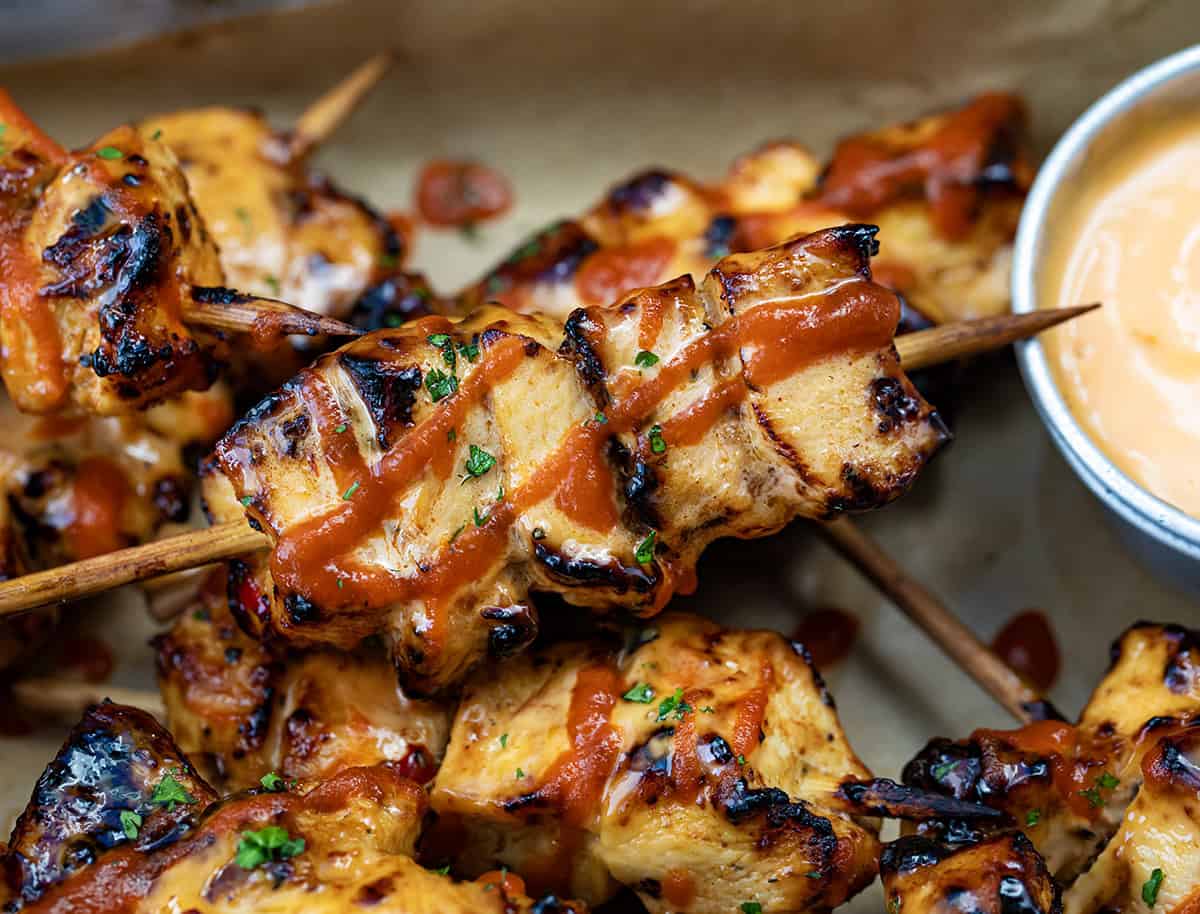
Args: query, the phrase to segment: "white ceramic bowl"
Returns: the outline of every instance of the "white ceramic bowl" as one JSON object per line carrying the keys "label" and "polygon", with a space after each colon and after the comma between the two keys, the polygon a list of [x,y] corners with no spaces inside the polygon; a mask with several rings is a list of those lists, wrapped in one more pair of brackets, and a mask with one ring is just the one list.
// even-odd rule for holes
{"label": "white ceramic bowl", "polygon": [[[1027,313],[1039,307],[1039,271],[1055,227],[1066,223],[1058,218],[1099,164],[1144,126],[1185,113],[1200,113],[1200,45],[1165,58],[1126,79],[1092,105],[1061,138],[1039,172],[1024,209],[1018,230],[1013,267],[1013,310]],[[1157,572],[1188,590],[1200,595],[1200,520],[1159,499],[1122,472],[1091,440],[1073,416],[1057,386],[1043,345],[1034,339],[1018,346],[1018,358],[1026,387],[1057,447],[1077,474],[1109,510],[1128,546]]]}

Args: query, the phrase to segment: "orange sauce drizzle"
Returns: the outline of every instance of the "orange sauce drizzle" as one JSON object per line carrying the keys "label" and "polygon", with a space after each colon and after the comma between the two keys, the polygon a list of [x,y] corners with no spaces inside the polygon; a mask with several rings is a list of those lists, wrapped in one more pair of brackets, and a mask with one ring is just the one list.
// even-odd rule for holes
{"label": "orange sauce drizzle", "polygon": [[[732,735],[730,745],[735,755],[747,756],[759,745],[759,737],[764,719],[768,696],[765,687],[759,687],[747,693],[740,701]],[[769,669],[764,671],[764,680],[771,678]]]}
{"label": "orange sauce drizzle", "polygon": [[88,457],[80,462],[71,494],[71,519],[65,530],[65,538],[72,553],[79,558],[87,558],[115,551],[126,544],[121,529],[124,508],[131,491],[130,483],[119,465],[104,457]]}
{"label": "orange sauce drizzle", "polygon": [[1009,122],[1020,122],[1024,115],[1020,100],[1003,92],[980,95],[967,106],[945,116],[933,136],[915,147],[898,153],[884,141],[872,135],[852,137],[839,144],[825,176],[817,199],[857,218],[869,218],[885,206],[910,196],[914,187],[921,187],[931,206],[931,217],[939,233],[948,240],[962,239],[969,231],[981,191],[967,182],[979,171],[998,132]]}
{"label": "orange sauce drizzle", "polygon": [[[417,576],[406,577],[351,561],[354,547],[378,531],[394,508],[394,498],[447,451],[447,432],[460,428],[470,409],[514,372],[524,357],[525,339],[507,336],[487,341],[475,366],[430,417],[409,431],[372,467],[366,467],[351,435],[338,435],[333,428],[346,421],[331,392],[314,372],[301,376],[300,393],[315,419],[327,459],[343,491],[357,483],[353,495],[331,510],[281,531],[272,558],[272,572],[278,584],[327,608],[355,605],[377,608],[418,598],[426,600],[429,610],[424,640],[431,651],[440,643],[446,613],[435,611],[463,582],[481,579],[507,547],[510,528],[525,511],[551,497],[572,519],[595,530],[611,530],[618,521],[614,481],[602,449],[611,436],[634,431],[671,392],[687,382],[703,363],[742,354],[745,378],[756,387],[763,388],[834,352],[870,351],[889,344],[900,316],[898,299],[867,281],[854,277],[818,293],[762,304],[735,316],[696,339],[609,405],[606,424],[588,420],[570,431],[558,449],[531,476],[492,509],[483,525],[466,529],[438,552]],[[664,424],[664,439],[677,442],[699,440],[726,408],[747,396],[747,385],[739,376],[721,385],[718,399],[672,425],[669,418]],[[413,332],[421,336],[452,327],[444,318],[426,318],[413,324]],[[655,608],[664,606],[674,589],[673,569],[666,566]]]}

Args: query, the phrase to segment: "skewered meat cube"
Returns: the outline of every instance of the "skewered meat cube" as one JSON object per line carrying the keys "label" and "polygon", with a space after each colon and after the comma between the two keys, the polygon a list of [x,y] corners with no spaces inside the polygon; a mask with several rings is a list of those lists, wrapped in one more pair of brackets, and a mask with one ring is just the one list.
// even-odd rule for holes
{"label": "skewered meat cube", "polygon": [[226,591],[226,576],[218,571],[203,590],[201,602],[180,616],[170,631],[155,640],[159,681],[173,736],[210,781],[225,790],[239,790],[256,785],[265,773],[274,772],[287,781],[322,778],[348,767],[391,761],[393,768],[421,784],[432,779],[449,734],[451,710],[439,704],[409,699],[398,687],[392,665],[380,645],[365,645],[347,653],[319,650],[301,653],[276,650],[245,635],[236,625],[228,602],[257,600],[247,568],[236,563]]}
{"label": "skewered meat cube", "polygon": [[824,170],[804,147],[792,142],[774,142],[738,160],[722,183],[703,185],[680,174],[658,169],[643,172],[611,190],[605,199],[578,220],[556,223],[521,246],[504,262],[459,297],[470,307],[494,299],[514,309],[566,316],[577,304],[602,305],[635,287],[653,285],[684,273],[701,276],[726,253],[764,248],[794,235],[843,222],[870,221],[880,226],[885,251],[875,264],[877,280],[901,293],[925,318],[939,322],[998,314],[1007,309],[1010,253],[1020,211],[1033,172],[1026,146],[1026,112],[1019,98],[987,93],[960,108],[842,140]]}
{"label": "skewered meat cube", "polygon": [[[603,639],[553,646],[478,672],[465,686],[445,758],[430,797],[462,871],[469,875],[503,864],[520,870],[534,887],[577,895],[592,904],[609,897],[618,883],[632,887],[650,911],[726,912],[750,901],[773,913],[828,909],[843,902],[874,879],[879,815],[930,815],[919,792],[874,780],[848,744],[825,686],[798,646],[771,632],[729,630],[692,616],[669,614],[631,635],[624,644]],[[955,803],[955,813],[973,819],[981,807]]]}
{"label": "skewered meat cube", "polygon": [[691,588],[698,553],[716,537],[766,535],[798,516],[819,517],[880,506],[903,492],[947,436],[943,424],[902,374],[892,341],[900,309],[895,295],[871,282],[867,258],[874,248],[872,226],[844,226],[720,262],[698,291],[688,277],[631,295],[613,307],[578,310],[562,330],[545,318],[487,309],[458,323],[434,317],[370,335],[324,357],[250,412],[219,443],[203,482],[213,520],[251,519],[276,541],[271,555],[252,561],[262,602],[240,621],[254,634],[274,633],[300,645],[352,646],[367,635],[383,632],[408,685],[423,693],[447,687],[489,653],[502,656],[528,643],[536,630],[529,590],[560,592],[572,604],[653,614],[678,590]]}
{"label": "skewered meat cube", "polygon": [[387,914],[583,914],[582,906],[550,897],[534,902],[524,896],[520,879],[506,876],[465,884],[419,866],[412,858],[427,802],[422,789],[387,765],[349,768],[320,783],[289,785],[277,783],[219,801],[153,719],[134,709],[105,704],[89,712],[43,775],[30,804],[17,823],[6,857],[0,899],[25,912],[118,912],[136,914],[174,910],[213,914],[256,911],[344,912],[366,907]]}
{"label": "skewered meat cube", "polygon": [[[1177,901],[1189,893],[1200,873],[1200,838],[1192,805],[1199,782],[1191,757],[1194,727],[1200,713],[1200,640],[1188,629],[1142,623],[1128,630],[1113,648],[1113,664],[1074,726],[1055,721],[1038,722],[1016,731],[979,731],[962,744],[936,739],[905,769],[906,783],[1005,810],[1011,826],[1022,828],[1063,890],[1063,904],[1069,914],[1094,914],[1099,911],[1146,910],[1137,903],[1143,886],[1151,882],[1154,867],[1176,872],[1169,897]],[[1006,911],[1005,898],[1017,897],[1019,881],[1028,896],[1045,897],[1042,874],[1032,867],[1019,872],[1015,860],[1029,857],[1024,845],[994,839],[986,825],[967,828],[951,819],[922,823],[919,837],[901,838],[888,860],[926,860],[905,874],[901,865],[883,870],[886,890],[924,900],[900,903],[911,914],[954,902],[960,885],[959,863],[942,864],[963,854],[992,870],[1011,869],[1014,881],[1006,894],[979,903],[979,911]]]}

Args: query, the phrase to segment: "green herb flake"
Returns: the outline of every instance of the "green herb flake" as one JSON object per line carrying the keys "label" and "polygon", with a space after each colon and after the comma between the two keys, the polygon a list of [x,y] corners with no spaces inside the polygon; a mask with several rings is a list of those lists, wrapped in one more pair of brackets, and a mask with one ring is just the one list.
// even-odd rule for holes
{"label": "green herb flake", "polygon": [[448,334],[442,333],[432,334],[427,336],[427,341],[436,348],[440,350],[443,356],[443,360],[452,373],[456,367],[456,359],[454,347],[452,339]]}
{"label": "green herb flake", "polygon": [[519,767],[515,770],[515,778],[519,780],[524,778],[525,774],[523,770]]}
{"label": "green herb flake", "polygon": [[1091,788],[1080,790],[1079,794],[1087,800],[1091,808],[1101,808],[1104,804],[1104,799],[1098,788]]}
{"label": "green herb flake", "polygon": [[348,423],[340,423],[335,429],[335,433],[340,434],[344,433],[348,427]]}
{"label": "green herb flake", "polygon": [[432,369],[426,376],[425,385],[435,403],[455,393],[458,388],[458,378],[452,374],[448,374],[438,369]]}
{"label": "green herb flake", "polygon": [[638,545],[635,551],[635,558],[638,563],[643,565],[650,564],[653,560],[656,537],[656,531],[651,531]]}
{"label": "green herb flake", "polygon": [[1097,781],[1097,785],[1102,789],[1111,790],[1119,786],[1120,780],[1110,773],[1106,771],[1100,777]]}
{"label": "green herb flake", "polygon": [[662,430],[660,425],[656,424],[650,428],[648,434],[651,450],[654,454],[662,454],[667,450],[667,446],[662,434]]}
{"label": "green herb flake", "polygon": [[450,865],[445,865],[438,868],[433,872],[443,876],[449,875],[450,869]]}
{"label": "green herb flake", "polygon": [[469,455],[465,463],[465,468],[468,475],[475,478],[481,477],[495,466],[496,460],[491,454],[472,443],[469,448]]}
{"label": "green herb flake", "polygon": [[292,839],[285,828],[278,826],[267,826],[261,829],[243,832],[236,851],[235,861],[241,869],[251,870],[267,862],[284,860],[298,855],[305,850],[305,842],[303,838]]}
{"label": "green herb flake", "polygon": [[694,710],[684,700],[682,687],[677,687],[671,696],[661,701],[658,707],[657,716],[658,721],[663,721],[673,714],[677,720],[683,720],[687,714]]}
{"label": "green herb flake", "polygon": [[162,138],[163,133],[162,129],[156,129],[151,136],[151,141],[157,141]]}
{"label": "green herb flake", "polygon": [[235,208],[235,215],[242,224],[245,230],[249,232],[251,228],[251,216],[248,210],[244,207],[239,206]]}
{"label": "green herb flake", "polygon": [[457,435],[456,429],[452,428],[447,432],[447,441],[452,442],[456,441]]}
{"label": "green herb flake", "polygon": [[253,502],[254,499],[252,495],[246,495],[239,499],[240,503],[245,507],[249,507]]}
{"label": "green herb flake", "polygon": [[746,766],[746,760],[744,755],[740,754],[737,757],[737,762],[739,766]]}
{"label": "green herb flake", "polygon": [[641,350],[636,354],[634,362],[638,368],[647,368],[652,367],[660,361],[659,357],[653,352],[646,350]]}
{"label": "green herb flake", "polygon": [[899,895],[895,895],[890,898],[887,903],[889,914],[899,914],[902,902]]}
{"label": "green herb flake", "polygon": [[476,527],[482,527],[487,521],[491,513],[481,515],[478,507],[477,506],[473,508],[473,519]]}
{"label": "green herb flake", "polygon": [[710,706],[705,706],[700,709],[701,713],[709,714],[713,714],[715,713],[714,709]]}
{"label": "green herb flake", "polygon": [[1041,810],[1037,808],[1029,810],[1026,814],[1025,819],[1025,825],[1028,827],[1034,827],[1039,824],[1041,817]]}
{"label": "green herb flake", "polygon": [[822,878],[822,875],[820,871],[810,871],[804,874],[806,878],[817,880]]}
{"label": "green herb flake", "polygon": [[336,579],[336,585],[339,590],[344,589],[344,579],[340,577]]}
{"label": "green herb flake", "polygon": [[191,805],[197,802],[174,776],[176,770],[173,769],[164,775],[156,787],[151,798],[152,803],[166,806],[169,811],[173,811],[177,804]]}
{"label": "green herb flake", "polygon": [[507,747],[508,734],[507,732],[502,734],[499,738],[499,742],[502,749]]}
{"label": "green herb flake", "polygon": [[457,347],[459,353],[469,362],[473,362],[477,360],[479,356],[479,346],[474,340],[469,343],[460,343]]}
{"label": "green herb flake", "polygon": [[594,421],[600,425],[607,424],[608,421],[606,415],[602,412],[597,411],[594,416]]}
{"label": "green herb flake", "polygon": [[128,840],[135,840],[138,836],[139,830],[143,822],[142,817],[134,811],[124,810],[120,812],[120,821],[123,832]]}
{"label": "green herb flake", "polygon": [[346,501],[350,500],[355,493],[360,487],[360,481],[356,481],[342,494],[342,499]]}
{"label": "green herb flake", "polygon": [[120,159],[123,154],[120,149],[112,146],[106,146],[96,150],[96,156],[104,160],[113,160]]}
{"label": "green herb flake", "polygon": [[1149,907],[1153,908],[1156,903],[1160,888],[1165,878],[1162,869],[1156,867],[1152,872],[1149,878],[1143,884],[1141,890],[1141,895],[1143,900]]}
{"label": "green herb flake", "polygon": [[264,775],[260,779],[260,783],[263,788],[271,792],[281,792],[286,790],[286,785],[283,779],[276,773],[272,771]]}
{"label": "green herb flake", "polygon": [[649,684],[643,683],[638,683],[622,696],[625,701],[647,704],[651,702],[655,694],[653,689]]}
{"label": "green herb flake", "polygon": [[762,914],[762,908],[761,903],[754,901],[741,902],[740,909],[744,914]]}
{"label": "green herb flake", "polygon": [[944,780],[948,775],[952,773],[956,765],[955,761],[947,761],[934,766],[931,773],[935,779],[940,782]]}
{"label": "green herb flake", "polygon": [[264,282],[271,290],[273,295],[278,296],[281,292],[281,285],[279,279],[272,275],[267,275],[262,278]]}

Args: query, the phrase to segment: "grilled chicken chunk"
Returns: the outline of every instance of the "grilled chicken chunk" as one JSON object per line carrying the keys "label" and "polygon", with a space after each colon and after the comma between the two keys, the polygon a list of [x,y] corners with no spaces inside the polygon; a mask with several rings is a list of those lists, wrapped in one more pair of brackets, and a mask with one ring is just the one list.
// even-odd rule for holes
{"label": "grilled chicken chunk", "polygon": [[[800,647],[771,632],[729,630],[693,616],[668,614],[620,642],[562,643],[477,672],[465,686],[446,754],[430,799],[441,819],[429,850],[449,844],[457,867],[470,876],[501,864],[516,868],[539,890],[565,892],[599,904],[621,884],[633,888],[650,911],[729,912],[750,901],[773,913],[830,909],[863,888],[875,876],[878,815],[928,815],[925,797],[891,782],[874,781],[845,738],[829,695]],[[954,813],[971,818],[991,810],[956,802]]]}
{"label": "grilled chicken chunk", "polygon": [[159,135],[178,157],[198,209],[218,245],[227,281],[236,288],[256,294],[301,303],[309,310],[345,319],[356,309],[365,313],[383,309],[406,316],[423,312],[430,295],[412,297],[408,278],[397,270],[404,258],[403,239],[385,219],[362,200],[345,194],[328,179],[287,156],[287,138],[273,130],[260,113],[245,109],[209,107],[155,116],[139,125],[143,136]]}
{"label": "grilled chicken chunk", "polygon": [[[905,783],[1005,810],[1011,823],[1022,828],[1064,890],[1064,906],[1072,914],[1143,909],[1136,903],[1155,866],[1177,871],[1171,897],[1179,900],[1193,887],[1200,864],[1193,807],[1198,783],[1192,752],[1194,727],[1200,719],[1200,639],[1188,629],[1144,623],[1130,628],[1113,648],[1113,665],[1074,726],[1050,720],[1010,732],[979,731],[964,743],[935,740],[905,769]],[[1026,851],[992,840],[987,828],[946,820],[923,823],[919,830],[950,859],[969,846],[971,858],[995,856],[987,866],[1001,870]],[[938,862],[929,862],[902,880],[906,889],[926,899],[911,914],[935,902],[953,904],[960,880]],[[1005,912],[1005,897],[995,898],[978,910]],[[1043,891],[1028,881],[1025,889],[1034,896]],[[891,891],[889,872],[885,871],[885,887]]]}
{"label": "grilled chicken chunk", "polygon": [[296,644],[348,646],[383,631],[408,685],[423,693],[447,687],[486,655],[506,655],[528,643],[536,629],[529,591],[555,591],[576,605],[654,614],[676,590],[692,587],[694,561],[705,546],[718,536],[765,536],[797,516],[817,517],[881,505],[903,492],[946,437],[943,424],[904,377],[891,341],[899,315],[897,298],[868,278],[873,228],[849,226],[813,234],[764,251],[725,258],[697,290],[688,277],[631,295],[613,307],[578,310],[562,330],[545,318],[490,308],[456,323],[433,317],[362,338],[323,358],[256,407],[219,442],[203,482],[214,521],[248,518],[270,534],[276,547],[252,566],[262,601],[240,621],[256,636],[270,631]]}
{"label": "grilled chicken chunk", "polygon": [[236,625],[229,602],[253,604],[260,598],[245,566],[235,566],[227,591],[225,574],[215,573],[202,593],[202,601],[181,615],[169,632],[156,639],[158,677],[172,732],[179,744],[212,783],[229,792],[255,786],[263,775],[273,771],[287,781],[319,779],[349,767],[390,762],[393,769],[422,784],[432,779],[448,738],[451,710],[439,704],[409,699],[397,686],[394,670],[380,645],[364,646],[349,652],[276,650],[245,635]]}
{"label": "grilled chicken chunk", "polygon": [[794,235],[845,222],[870,221],[880,226],[885,251],[875,263],[876,280],[898,291],[926,318],[940,322],[1002,313],[1009,306],[1008,277],[1012,238],[1033,171],[1026,147],[1026,111],[1019,99],[1000,93],[980,96],[961,108],[843,140],[823,170],[809,151],[793,142],[774,142],[738,160],[723,181],[706,186],[677,173],[656,169],[638,175],[611,190],[607,197],[578,220],[556,223],[518,248],[509,258],[459,297],[469,308],[495,299],[513,309],[566,316],[577,304],[603,305],[636,287],[654,285],[681,274],[702,275],[725,254],[770,246]]}
{"label": "grilled chicken chunk", "polygon": [[185,181],[170,150],[126,127],[116,129],[82,150],[68,154],[37,129],[5,96],[0,97],[6,128],[0,166],[0,252],[6,265],[5,289],[0,299],[0,337],[3,380],[18,409],[32,413],[87,412],[107,415],[128,412],[186,390],[208,388],[223,350],[216,339],[196,335],[183,323],[183,312],[194,287],[222,286],[223,277],[216,250],[190,200]]}
{"label": "grilled chicken chunk", "polygon": [[419,866],[412,857],[427,803],[422,789],[387,765],[350,768],[320,783],[259,789],[217,802],[215,793],[192,771],[167,734],[143,712],[106,704],[89,712],[42,777],[30,805],[19,820],[5,859],[7,909],[34,912],[140,912],[185,911],[207,914],[274,911],[339,912],[367,908],[387,914],[565,914],[584,911],[580,905],[546,897],[535,903],[525,896],[519,878],[497,875],[477,883],[460,883]]}

